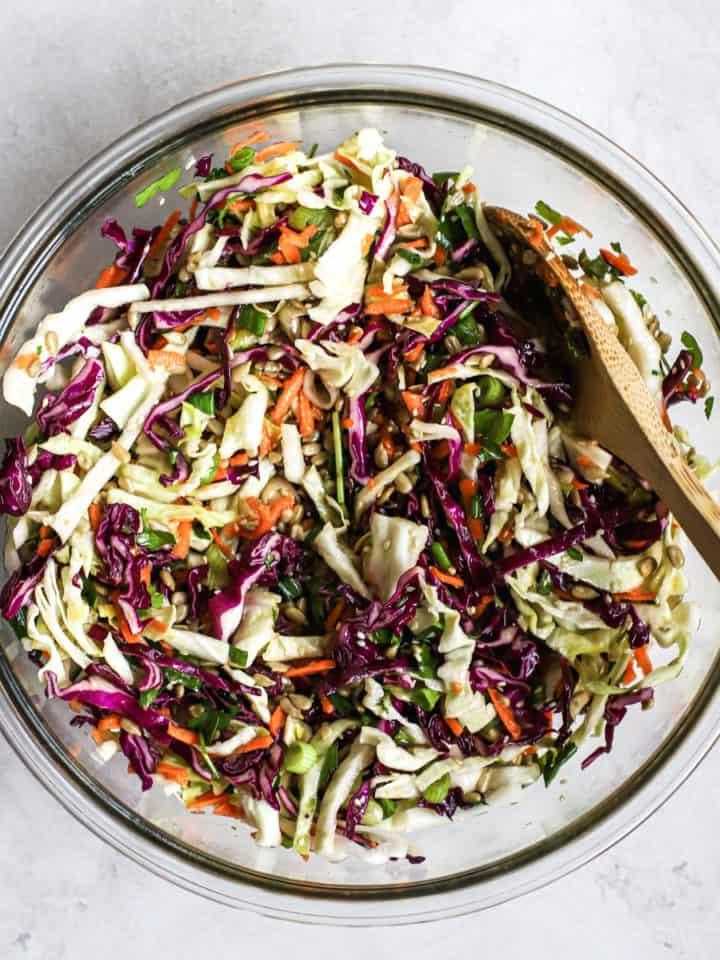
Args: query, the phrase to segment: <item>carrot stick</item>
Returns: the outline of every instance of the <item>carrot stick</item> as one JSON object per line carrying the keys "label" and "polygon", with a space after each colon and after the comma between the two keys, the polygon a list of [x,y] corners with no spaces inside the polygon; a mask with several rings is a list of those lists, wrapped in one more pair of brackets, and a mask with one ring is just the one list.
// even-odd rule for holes
{"label": "carrot stick", "polygon": [[255,162],[261,162],[271,158],[281,156],[296,150],[300,143],[296,141],[294,142],[285,141],[276,143],[265,148],[256,153],[255,158]]}
{"label": "carrot stick", "polygon": [[260,749],[266,749],[273,744],[273,737],[266,735],[262,735],[257,737],[245,744],[239,747],[234,751],[233,755],[245,754]]}
{"label": "carrot stick", "polygon": [[312,406],[310,401],[305,392],[301,390],[298,399],[298,414],[299,432],[302,437],[306,437],[313,433],[314,427],[314,419],[312,413]]}
{"label": "carrot stick", "polygon": [[199,737],[194,731],[175,725],[171,720],[168,723],[167,734],[173,738],[189,745],[196,745],[199,741]]}
{"label": "carrot stick", "polygon": [[459,737],[463,731],[463,727],[456,718],[450,717],[446,717],[445,722],[447,726],[455,736]]}
{"label": "carrot stick", "polygon": [[102,511],[99,503],[91,503],[89,507],[89,518],[92,531],[97,531],[101,518]]}
{"label": "carrot stick", "polygon": [[633,602],[651,602],[655,601],[657,594],[651,591],[644,591],[640,586],[632,590],[613,594],[614,599],[619,600],[625,600]]}
{"label": "carrot stick", "polygon": [[151,349],[147,355],[151,368],[156,369],[160,367],[172,372],[177,372],[183,370],[186,365],[186,360],[184,354],[174,351]]}
{"label": "carrot stick", "polygon": [[634,657],[637,664],[640,668],[645,676],[652,672],[653,667],[647,649],[647,644],[646,644],[634,650]]}
{"label": "carrot stick", "polygon": [[187,803],[186,806],[188,810],[198,810],[203,809],[209,806],[214,806],[222,801],[222,794],[216,794],[212,791],[208,791],[194,800]]}
{"label": "carrot stick", "polygon": [[501,721],[513,739],[518,739],[521,735],[522,731],[513,714],[511,707],[505,702],[505,698],[495,690],[491,688],[488,691],[491,700]]}
{"label": "carrot stick", "polygon": [[624,685],[629,685],[636,679],[636,674],[632,658],[628,663],[623,675],[621,682]]}
{"label": "carrot stick", "polygon": [[304,368],[298,368],[285,382],[283,388],[270,415],[270,419],[277,425],[280,424],[290,409],[294,400],[298,397],[301,389],[305,374]]}
{"label": "carrot stick", "polygon": [[440,311],[435,302],[430,286],[426,284],[419,302],[422,313],[426,316],[437,318],[440,316]]}
{"label": "carrot stick", "polygon": [[121,717],[115,713],[110,715],[101,717],[97,724],[97,729],[102,732],[110,730],[116,730],[120,729],[121,721]]}
{"label": "carrot stick", "polygon": [[414,240],[404,240],[396,245],[397,247],[407,249],[423,249],[428,246],[428,242],[425,237],[421,237]]}
{"label": "carrot stick", "polygon": [[231,148],[229,155],[231,159],[245,147],[250,146],[268,139],[268,135],[260,130],[254,132],[246,139],[237,143]]}
{"label": "carrot stick", "polygon": [[417,361],[424,351],[425,344],[421,341],[409,351],[403,354],[405,360],[411,363]]}
{"label": "carrot stick", "polygon": [[284,673],[284,677],[295,677],[312,675],[313,674],[327,672],[335,668],[335,661],[331,659],[321,659],[305,664],[304,666],[291,668]]}
{"label": "carrot stick", "polygon": [[270,734],[272,734],[273,738],[277,738],[284,726],[286,718],[286,712],[279,706],[275,708],[270,718],[269,725]]}
{"label": "carrot stick", "polygon": [[170,214],[153,241],[147,253],[147,258],[152,258],[164,244],[169,237],[172,230],[179,220],[182,213],[178,210]]}
{"label": "carrot stick", "polygon": [[102,271],[98,280],[95,285],[95,289],[101,289],[116,286],[122,283],[128,277],[128,271],[118,267],[114,263]]}
{"label": "carrot stick", "polygon": [[167,779],[178,783],[185,786],[190,782],[190,775],[188,769],[164,762],[159,762],[155,771]]}
{"label": "carrot stick", "polygon": [[40,557],[44,557],[48,556],[52,549],[53,545],[53,539],[44,539],[39,542],[37,549],[37,553]]}
{"label": "carrot stick", "polygon": [[242,811],[228,800],[223,798],[214,808],[212,812],[215,815],[224,816],[239,819],[244,819]]}
{"label": "carrot stick", "polygon": [[412,307],[412,301],[405,298],[395,298],[389,297],[381,300],[374,301],[366,305],[364,311],[366,315],[372,316],[376,315],[401,314],[408,312]]}
{"label": "carrot stick", "polygon": [[637,274],[637,269],[631,264],[629,259],[625,253],[617,254],[605,249],[600,248],[600,253],[603,258],[608,264],[616,269],[624,275],[631,276]]}
{"label": "carrot stick", "polygon": [[229,461],[229,466],[241,466],[246,465],[249,461],[248,453],[241,452],[234,455]]}
{"label": "carrot stick", "polygon": [[345,608],[345,600],[341,598],[334,606],[327,618],[325,622],[325,627],[327,632],[331,632],[335,627],[340,619]]}
{"label": "carrot stick", "polygon": [[420,419],[424,419],[425,413],[425,401],[422,395],[406,390],[400,393],[408,411],[412,416]]}
{"label": "carrot stick", "polygon": [[322,696],[320,700],[322,712],[326,715],[330,715],[334,712],[334,708],[330,700],[326,696]]}
{"label": "carrot stick", "polygon": [[184,520],[177,523],[176,539],[176,543],[172,550],[172,556],[178,559],[186,559],[190,548],[190,543],[192,531],[192,520]]}
{"label": "carrot stick", "polygon": [[448,585],[460,588],[464,586],[464,581],[459,577],[451,575],[442,571],[438,568],[434,566],[430,566],[430,570],[437,579]]}

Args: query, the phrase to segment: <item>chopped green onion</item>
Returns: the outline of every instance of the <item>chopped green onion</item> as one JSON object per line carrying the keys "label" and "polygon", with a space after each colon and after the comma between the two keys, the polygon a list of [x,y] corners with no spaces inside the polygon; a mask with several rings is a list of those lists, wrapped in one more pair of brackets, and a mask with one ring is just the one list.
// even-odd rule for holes
{"label": "chopped green onion", "polygon": [[483,502],[480,496],[476,494],[471,496],[470,502],[471,514],[472,519],[482,519],[484,510],[483,507]]}
{"label": "chopped green onion", "polygon": [[241,309],[236,323],[242,328],[248,330],[257,336],[261,336],[264,332],[267,320],[267,315],[252,305],[248,304]]}
{"label": "chopped green onion", "polygon": [[542,769],[545,786],[549,786],[561,767],[577,752],[578,747],[574,742],[569,741],[562,747],[560,751],[550,750],[541,758],[540,763]]}
{"label": "chopped green onion", "polygon": [[705,418],[709,420],[712,413],[713,408],[714,404],[714,397],[710,396],[705,399],[704,408]]}
{"label": "chopped green onion", "polygon": [[202,679],[198,677],[194,677],[183,673],[172,668],[164,668],[165,682],[170,685],[180,683],[189,689],[199,689],[202,685]]}
{"label": "chopped green onion", "polygon": [[229,160],[229,165],[235,172],[239,172],[252,163],[255,158],[255,152],[250,146],[244,147],[232,156]]}
{"label": "chopped green onion", "polygon": [[395,733],[394,738],[395,742],[399,744],[409,744],[413,742],[412,740],[405,730],[401,728]]}
{"label": "chopped green onion", "polygon": [[468,205],[464,204],[455,208],[455,211],[468,237],[474,239],[479,239],[479,234],[476,223],[474,213]]}
{"label": "chopped green onion", "polygon": [[418,644],[417,642],[413,644],[413,653],[418,664],[418,674],[424,678],[435,678],[439,662],[439,658],[434,655],[428,644]]}
{"label": "chopped green onion", "polygon": [[307,154],[308,159],[309,158],[313,158],[315,155],[317,151],[319,145],[316,141],[311,147]]}
{"label": "chopped green onion", "polygon": [[416,251],[405,247],[397,247],[395,251],[397,254],[408,262],[415,268],[423,264],[423,259]]}
{"label": "chopped green onion", "polygon": [[9,622],[18,639],[24,639],[27,635],[27,625],[26,608],[22,607],[18,612],[15,617],[11,618]]}
{"label": "chopped green onion", "polygon": [[543,568],[541,570],[536,583],[536,591],[542,595],[549,595],[552,589],[552,579],[548,571]]}
{"label": "chopped green onion", "polygon": [[153,197],[159,192],[166,192],[172,188],[179,178],[181,172],[180,167],[176,167],[161,177],[154,181],[147,187],[142,190],[135,195],[135,203],[136,207],[141,208]]}
{"label": "chopped green onion", "polygon": [[157,530],[147,530],[137,533],[135,540],[137,545],[149,550],[156,550],[165,545],[175,545],[176,539],[171,533]]}
{"label": "chopped green onion", "polygon": [[343,474],[343,456],[342,437],[340,423],[340,416],[338,411],[334,410],[332,414],[332,426],[335,466],[337,500],[344,513],[345,499],[345,492]]}
{"label": "chopped green onion", "polygon": [[408,699],[412,702],[415,703],[427,711],[432,711],[442,695],[440,691],[433,690],[426,687],[417,687],[407,692]]}
{"label": "chopped green onion", "polygon": [[593,259],[589,258],[585,250],[582,250],[578,258],[579,263],[585,273],[590,276],[600,280],[604,279],[609,268],[607,263],[601,255]]}
{"label": "chopped green onion", "polygon": [[[215,415],[215,394],[213,390],[208,390],[191,395],[189,399],[189,403],[201,412],[213,416]],[[172,451],[177,459],[177,451]],[[171,461],[174,466],[174,461]]]}
{"label": "chopped green onion", "polygon": [[563,246],[571,244],[575,242],[575,237],[568,234],[564,234],[556,238],[558,243]]}
{"label": "chopped green onion", "polygon": [[450,790],[451,782],[449,773],[445,773],[442,777],[430,784],[423,792],[423,797],[428,803],[435,804],[442,803],[446,798]]}
{"label": "chopped green onion", "polygon": [[138,700],[140,707],[145,709],[153,703],[161,691],[159,688],[142,691],[139,694]]}
{"label": "chopped green onion", "polygon": [[312,527],[306,535],[303,542],[306,544],[310,544],[319,534],[323,527],[323,523],[317,523]]}
{"label": "chopped green onion", "polygon": [[647,303],[647,300],[642,294],[637,291],[630,289],[629,293],[630,292],[638,306],[641,310]]}
{"label": "chopped green onion", "polygon": [[383,647],[389,646],[393,643],[397,641],[397,639],[390,628],[380,628],[372,632],[371,637],[374,642]]}
{"label": "chopped green onion", "polygon": [[230,647],[229,654],[230,662],[234,665],[243,668],[247,666],[248,660],[248,652],[236,647]]}
{"label": "chopped green onion", "polygon": [[450,219],[446,214],[439,220],[435,236],[435,241],[445,248],[450,249],[463,242],[466,238],[465,231],[461,222],[457,219]]}
{"label": "chopped green onion", "polygon": [[297,774],[305,774],[318,762],[318,755],[315,749],[311,744],[303,742],[297,742],[287,749],[285,754],[284,763],[285,769],[289,772]]}
{"label": "chopped green onion", "polygon": [[333,743],[324,754],[322,760],[322,766],[319,784],[319,790],[323,790],[327,785],[330,779],[337,768],[339,760],[339,756],[337,744]]}
{"label": "chopped green onion", "polygon": [[572,559],[579,562],[583,560],[583,554],[581,550],[575,547],[570,546],[566,551],[567,555]]}
{"label": "chopped green onion", "polygon": [[398,805],[396,801],[384,798],[376,801],[381,807],[385,818],[389,818],[396,812]]}
{"label": "chopped green onion", "polygon": [[[452,333],[456,335],[463,346],[475,346],[481,343],[482,337],[477,323],[472,316],[468,315],[462,315],[452,328]],[[471,304],[470,313],[475,305]]]}
{"label": "chopped green onion", "polygon": [[350,699],[338,693],[329,694],[327,698],[337,713],[342,717],[348,717],[354,715],[355,711],[353,703]]}
{"label": "chopped green onion", "polygon": [[215,453],[210,468],[206,474],[201,478],[200,482],[202,485],[211,483],[213,480],[218,469],[220,460],[219,453]]}
{"label": "chopped green onion", "polygon": [[293,577],[285,576],[287,577],[280,577],[278,583],[278,588],[283,597],[287,600],[294,600],[303,595],[303,589],[300,583]]}
{"label": "chopped green onion", "polygon": [[459,175],[459,171],[440,171],[432,174],[431,178],[438,186],[442,187],[449,180],[457,178]]}
{"label": "chopped green onion", "polygon": [[431,640],[437,638],[441,633],[443,628],[441,623],[437,623],[421,631],[415,638],[415,642],[421,644],[426,643]]}
{"label": "chopped green onion", "polygon": [[82,585],[81,595],[83,600],[92,608],[97,608],[98,595],[93,578],[86,576],[81,573]]}
{"label": "chopped green onion", "polygon": [[444,571],[450,570],[452,566],[450,559],[442,544],[438,541],[434,541],[431,547],[431,551],[436,562],[440,569]]}
{"label": "chopped green onion", "polygon": [[535,205],[535,210],[543,219],[556,226],[560,225],[563,219],[562,214],[555,210],[543,201],[538,201]]}

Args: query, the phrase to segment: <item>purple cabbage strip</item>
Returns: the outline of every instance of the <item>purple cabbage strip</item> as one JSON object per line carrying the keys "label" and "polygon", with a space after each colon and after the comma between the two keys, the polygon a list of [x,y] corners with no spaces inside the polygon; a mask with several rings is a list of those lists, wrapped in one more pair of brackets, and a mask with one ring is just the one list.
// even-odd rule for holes
{"label": "purple cabbage strip", "polygon": [[397,235],[397,230],[395,224],[399,201],[397,195],[394,193],[384,202],[386,213],[385,221],[380,236],[377,241],[373,253],[374,258],[381,261],[386,261],[389,251]]}
{"label": "purple cabbage strip", "polygon": [[328,324],[318,324],[308,337],[309,341],[314,341],[322,337],[327,339],[326,335],[331,329],[348,323],[357,318],[361,310],[361,303],[352,303],[339,312]]}
{"label": "purple cabbage strip", "polygon": [[442,190],[428,174],[425,169],[421,165],[411,161],[407,157],[399,156],[397,159],[398,167],[402,170],[411,174],[421,180],[423,184],[423,191],[432,209],[436,216],[440,213],[444,200],[444,196]]}
{"label": "purple cabbage strip", "polygon": [[454,264],[458,264],[465,260],[479,248],[479,241],[474,238],[469,238],[451,249],[450,258]]}
{"label": "purple cabbage strip", "polygon": [[610,753],[613,745],[615,729],[624,718],[627,711],[627,707],[637,703],[645,703],[653,700],[654,690],[650,687],[646,687],[636,691],[610,696],[607,701],[604,713],[605,721],[605,745],[597,748],[582,762],[581,769],[585,769],[602,755]]}
{"label": "purple cabbage strip", "polygon": [[190,467],[187,461],[181,452],[175,450],[175,462],[173,466],[173,470],[171,474],[164,474],[160,475],[160,481],[163,486],[169,486],[186,482],[190,475]]}
{"label": "purple cabbage strip", "polygon": [[149,231],[137,228],[133,229],[130,239],[127,238],[123,229],[114,218],[107,218],[101,229],[101,235],[112,240],[119,248],[120,252],[115,259],[115,266],[128,272],[128,276],[125,282],[129,284],[135,283],[139,277],[153,242],[159,231],[159,227]]}
{"label": "purple cabbage strip", "polygon": [[153,785],[152,774],[156,772],[159,755],[159,751],[156,745],[141,735],[130,734],[123,730],[120,734],[119,741],[121,749],[129,761],[130,765],[140,779],[143,791],[150,789]]}
{"label": "purple cabbage strip", "polygon": [[351,839],[353,838],[359,825],[367,810],[370,798],[371,788],[371,784],[370,780],[366,780],[361,785],[351,796],[348,801],[345,817],[346,822],[345,829],[345,836]]}
{"label": "purple cabbage strip", "polygon": [[669,372],[664,378],[662,384],[662,394],[666,407],[682,401],[694,399],[691,393],[678,391],[686,376],[691,371],[693,364],[693,355],[689,350],[683,349],[679,353]]}
{"label": "purple cabbage strip", "polygon": [[141,729],[163,738],[167,736],[168,718],[151,707],[142,708],[133,696],[115,687],[103,679],[95,679],[81,680],[66,687],[61,690],[53,673],[49,671],[46,675],[48,697],[58,697],[66,701],[76,700],[82,703],[115,713],[127,718],[138,725]]}
{"label": "purple cabbage strip", "polygon": [[30,506],[32,494],[32,483],[27,450],[22,436],[6,439],[6,446],[5,455],[0,470],[0,514],[9,514],[16,517],[25,514]]}
{"label": "purple cabbage strip", "polygon": [[363,214],[370,215],[379,199],[376,195],[372,194],[365,190],[362,190],[358,203],[359,208]]}
{"label": "purple cabbage strip", "polygon": [[365,394],[356,398],[348,398],[347,404],[346,417],[351,420],[352,424],[348,432],[348,448],[350,456],[350,467],[349,472],[352,479],[357,483],[363,485],[367,483],[370,477],[368,466],[366,438],[366,431]]}
{"label": "purple cabbage strip", "polygon": [[89,438],[97,442],[104,442],[111,439],[116,432],[118,432],[118,427],[110,417],[105,417],[96,424],[88,433]]}
{"label": "purple cabbage strip", "polygon": [[195,176],[205,178],[209,175],[212,165],[213,153],[208,153],[197,158],[195,165]]}
{"label": "purple cabbage strip", "polygon": [[76,377],[56,396],[47,394],[35,418],[47,439],[64,431],[92,406],[97,391],[105,377],[104,367],[98,359],[88,359]]}
{"label": "purple cabbage strip", "polygon": [[[42,577],[50,554],[44,557],[36,553],[30,560],[13,573],[5,584],[0,594],[0,612],[5,619],[9,620],[16,616],[23,607],[30,603],[34,594],[35,587]],[[50,553],[54,552],[54,546]]]}

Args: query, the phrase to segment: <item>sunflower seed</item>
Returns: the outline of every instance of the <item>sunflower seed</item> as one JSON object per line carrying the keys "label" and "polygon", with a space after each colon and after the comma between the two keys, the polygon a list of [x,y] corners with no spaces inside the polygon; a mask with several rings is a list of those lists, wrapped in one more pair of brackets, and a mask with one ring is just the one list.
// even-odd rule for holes
{"label": "sunflower seed", "polygon": [[654,572],[657,567],[657,562],[654,557],[649,556],[642,559],[638,564],[638,570],[643,577],[648,577]]}
{"label": "sunflower seed", "polygon": [[45,334],[44,343],[47,350],[51,355],[55,355],[58,351],[59,347],[59,342],[57,334],[53,331],[49,331]]}
{"label": "sunflower seed", "polygon": [[672,566],[677,569],[682,567],[685,562],[685,557],[681,548],[675,545],[670,545],[667,550],[669,560]]}
{"label": "sunflower seed", "polygon": [[129,463],[131,459],[130,455],[126,448],[116,441],[113,441],[111,445],[111,451],[116,458],[122,462]]}
{"label": "sunflower seed", "polygon": [[176,585],[174,578],[169,570],[163,568],[160,573],[160,578],[164,585],[171,591],[175,591]]}
{"label": "sunflower seed", "polygon": [[407,494],[413,489],[413,485],[405,473],[401,473],[395,480],[395,486],[400,493]]}
{"label": "sunflower seed", "polygon": [[598,595],[597,591],[590,587],[582,584],[577,584],[571,588],[571,593],[574,598],[585,600],[595,599]]}

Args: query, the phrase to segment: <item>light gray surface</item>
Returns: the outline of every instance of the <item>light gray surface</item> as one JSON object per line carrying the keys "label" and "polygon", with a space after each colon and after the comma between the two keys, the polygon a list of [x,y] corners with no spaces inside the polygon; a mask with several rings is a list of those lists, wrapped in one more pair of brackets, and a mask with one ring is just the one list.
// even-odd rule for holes
{"label": "light gray surface", "polygon": [[[407,61],[454,68],[517,86],[574,113],[624,145],[675,190],[716,236],[720,236],[720,175],[717,171],[720,124],[718,112],[720,13],[714,3],[689,0],[670,9],[649,0],[628,0],[583,6],[570,2],[491,4],[484,0],[438,0],[293,3],[215,0],[152,5],[134,0],[69,0],[5,3],[1,9],[3,104],[0,130],[1,246],[50,191],[89,156],[131,126],[197,91],[259,71],[345,59]],[[502,955],[503,960],[576,951],[591,960],[665,956],[701,958],[713,956],[719,939],[720,835],[715,823],[720,800],[720,755],[716,750],[692,779],[651,821],[598,861],[544,891],[476,917],[413,929],[337,932],[291,926],[212,906],[145,873],[90,836],[43,792],[4,743],[0,741],[0,865],[4,879],[0,910],[0,957],[63,960],[189,957],[194,951],[261,950],[263,955],[325,958],[411,955],[415,957]]]}

